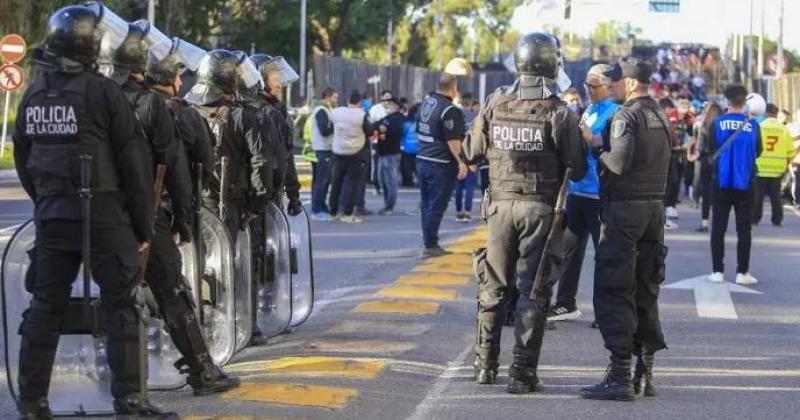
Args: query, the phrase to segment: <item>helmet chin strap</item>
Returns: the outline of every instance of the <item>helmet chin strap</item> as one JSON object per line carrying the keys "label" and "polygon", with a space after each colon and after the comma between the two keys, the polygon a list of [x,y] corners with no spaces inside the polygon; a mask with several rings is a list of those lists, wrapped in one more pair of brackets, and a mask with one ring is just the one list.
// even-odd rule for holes
{"label": "helmet chin strap", "polygon": [[526,100],[539,100],[548,99],[554,96],[558,90],[558,85],[556,80],[540,76],[535,76],[521,73],[516,84],[516,89],[519,99]]}

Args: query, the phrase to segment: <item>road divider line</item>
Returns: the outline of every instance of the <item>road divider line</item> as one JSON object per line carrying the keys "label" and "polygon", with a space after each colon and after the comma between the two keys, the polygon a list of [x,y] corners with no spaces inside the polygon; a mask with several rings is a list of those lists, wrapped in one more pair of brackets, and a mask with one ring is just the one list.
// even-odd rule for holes
{"label": "road divider line", "polygon": [[379,296],[390,298],[415,299],[445,301],[452,301],[457,299],[458,293],[452,290],[433,287],[410,285],[397,285],[383,288],[378,291]]}
{"label": "road divider line", "polygon": [[407,341],[396,341],[372,339],[354,339],[350,340],[336,339],[320,339],[307,342],[303,347],[303,350],[324,353],[341,353],[360,354],[364,353],[373,354],[397,354],[412,350],[418,346],[415,343]]}
{"label": "road divider line", "polygon": [[352,400],[358,396],[358,390],[352,388],[311,385],[293,384],[259,383],[242,383],[240,387],[223,394],[222,399],[255,402],[291,406],[304,406],[331,409],[342,409]]}

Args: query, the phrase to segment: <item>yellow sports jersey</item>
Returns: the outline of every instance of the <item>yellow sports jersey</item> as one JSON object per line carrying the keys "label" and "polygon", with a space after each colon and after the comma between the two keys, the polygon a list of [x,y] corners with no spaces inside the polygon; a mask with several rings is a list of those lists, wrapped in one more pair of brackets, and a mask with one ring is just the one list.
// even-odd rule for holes
{"label": "yellow sports jersey", "polygon": [[760,157],[756,161],[758,172],[758,176],[764,178],[772,178],[781,177],[788,167],[788,160],[795,155],[793,144],[793,140],[788,129],[775,118],[767,118],[760,124],[761,132],[762,152]]}

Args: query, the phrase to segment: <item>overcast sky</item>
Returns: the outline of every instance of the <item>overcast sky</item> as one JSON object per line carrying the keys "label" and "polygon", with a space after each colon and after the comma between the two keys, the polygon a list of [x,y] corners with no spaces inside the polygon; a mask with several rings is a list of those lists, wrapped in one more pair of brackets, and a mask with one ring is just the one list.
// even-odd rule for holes
{"label": "overcast sky", "polygon": [[[724,47],[727,37],[734,33],[750,33],[750,0],[681,0],[680,13],[649,13],[649,0],[572,0],[572,20],[564,21],[564,0],[539,0],[534,5],[521,7],[516,10],[512,24],[515,29],[523,33],[539,30],[546,24],[556,24],[581,34],[590,33],[598,22],[613,20],[630,23],[643,29],[642,37],[656,41],[701,42]],[[778,20],[780,12],[780,0],[754,0],[753,32],[760,35],[762,8],[765,12],[767,38],[778,39]],[[784,44],[787,48],[800,50],[800,26],[796,20],[800,15],[800,0],[785,0]]]}

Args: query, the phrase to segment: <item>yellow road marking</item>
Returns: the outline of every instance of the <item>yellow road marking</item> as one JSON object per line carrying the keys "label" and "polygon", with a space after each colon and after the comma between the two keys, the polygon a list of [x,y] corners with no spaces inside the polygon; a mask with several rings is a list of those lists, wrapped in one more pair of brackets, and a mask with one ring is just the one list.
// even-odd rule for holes
{"label": "yellow road marking", "polygon": [[415,336],[423,334],[427,332],[432,328],[431,324],[417,322],[401,321],[386,321],[382,320],[378,321],[346,320],[338,324],[327,330],[327,334],[382,334],[389,332],[393,336]]}
{"label": "yellow road marking", "polygon": [[316,340],[309,342],[304,345],[304,349],[324,353],[359,353],[382,354],[402,353],[417,348],[416,344],[412,342],[382,340],[366,339],[343,340]]}
{"label": "yellow road marking", "polygon": [[310,385],[259,383],[242,383],[240,387],[224,394],[223,398],[228,399],[294,406],[307,406],[334,409],[340,409],[345,407],[349,401],[357,397],[359,391],[351,388]]}
{"label": "yellow road marking", "polygon": [[411,301],[407,300],[381,300],[377,301],[364,302],[355,307],[353,313],[386,313],[409,314],[434,314],[438,313],[440,307],[440,303]]}
{"label": "yellow road marking", "polygon": [[431,287],[408,285],[398,285],[383,288],[378,291],[378,295],[390,298],[399,298],[420,299],[446,301],[454,301],[458,296],[457,292],[451,290]]}
{"label": "yellow road marking", "polygon": [[472,256],[465,253],[455,253],[429,259],[425,263],[425,265],[434,264],[434,265],[443,263],[463,265],[470,266],[472,265]]}
{"label": "yellow road marking", "polygon": [[414,270],[416,272],[441,273],[446,273],[467,275],[471,275],[473,270],[471,264],[436,263],[428,263],[415,267]]}
{"label": "yellow road marking", "polygon": [[287,374],[307,376],[324,377],[341,377],[359,379],[374,379],[383,370],[386,365],[385,361],[358,361],[345,358],[323,357],[287,357],[266,363],[265,369],[267,373],[274,374]]}
{"label": "yellow road marking", "polygon": [[285,420],[287,419],[264,418],[260,417],[248,416],[203,416],[191,415],[189,416],[181,416],[181,420]]}
{"label": "yellow road marking", "polygon": [[396,278],[396,283],[406,285],[447,286],[460,286],[465,285],[470,281],[469,276],[448,274],[444,273],[427,273],[423,274],[403,275]]}

